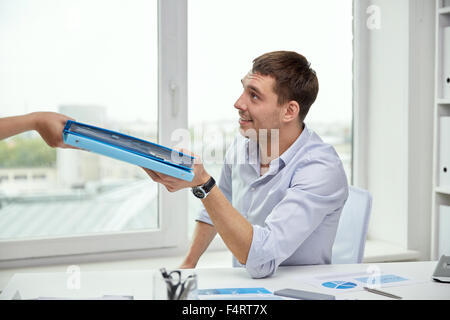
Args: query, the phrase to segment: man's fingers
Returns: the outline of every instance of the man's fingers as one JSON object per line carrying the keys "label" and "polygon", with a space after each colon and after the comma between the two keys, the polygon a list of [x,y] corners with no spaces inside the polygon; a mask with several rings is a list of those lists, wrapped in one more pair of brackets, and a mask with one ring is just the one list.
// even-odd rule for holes
{"label": "man's fingers", "polygon": [[152,171],[150,172],[160,180],[163,181],[164,179],[164,178],[163,174],[159,173],[155,171],[150,170],[148,171]]}
{"label": "man's fingers", "polygon": [[60,143],[57,147],[64,149],[71,149],[84,150],[84,149],[69,145],[64,143]]}
{"label": "man's fingers", "polygon": [[147,168],[146,172],[150,175],[153,180],[166,186],[172,185],[172,184],[176,183],[177,180],[176,179],[161,173],[148,169]]}
{"label": "man's fingers", "polygon": [[153,172],[149,171],[148,173],[149,175],[154,181],[159,183],[160,182],[161,182],[160,178]]}
{"label": "man's fingers", "polygon": [[194,155],[191,151],[190,151],[186,149],[182,148],[176,148],[178,149],[174,149],[187,155],[195,156]]}
{"label": "man's fingers", "polygon": [[156,175],[162,182],[164,184],[174,184],[181,180],[176,178],[175,178],[171,176],[167,175],[154,171],[151,172]]}
{"label": "man's fingers", "polygon": [[183,180],[181,180],[173,177],[145,168],[143,168],[150,177],[152,180],[165,186],[166,188],[169,192],[173,192],[178,191],[180,188],[179,182]]}
{"label": "man's fingers", "polygon": [[188,150],[183,148],[172,148],[175,150],[179,152],[182,152],[184,154],[189,155],[196,158],[200,158],[199,156]]}
{"label": "man's fingers", "polygon": [[160,180],[158,176],[153,171],[146,168],[143,168],[145,172],[149,175],[152,180],[156,182],[160,182]]}
{"label": "man's fingers", "polygon": [[173,150],[180,152],[186,155],[188,155],[194,158],[193,160],[193,164],[202,164],[202,161],[200,156],[186,149],[182,148],[173,148]]}

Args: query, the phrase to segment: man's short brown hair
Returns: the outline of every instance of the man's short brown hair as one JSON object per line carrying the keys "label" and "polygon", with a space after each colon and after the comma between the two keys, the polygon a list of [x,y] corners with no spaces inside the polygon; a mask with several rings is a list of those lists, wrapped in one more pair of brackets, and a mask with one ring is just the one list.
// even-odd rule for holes
{"label": "man's short brown hair", "polygon": [[275,80],[274,92],[278,95],[278,104],[281,105],[289,101],[295,100],[300,106],[299,119],[302,123],[311,106],[316,99],[319,88],[318,80],[315,71],[310,68],[310,64],[305,57],[295,52],[287,51],[276,51],[263,54],[254,60],[253,63],[252,73],[257,73],[266,76],[272,76]]}

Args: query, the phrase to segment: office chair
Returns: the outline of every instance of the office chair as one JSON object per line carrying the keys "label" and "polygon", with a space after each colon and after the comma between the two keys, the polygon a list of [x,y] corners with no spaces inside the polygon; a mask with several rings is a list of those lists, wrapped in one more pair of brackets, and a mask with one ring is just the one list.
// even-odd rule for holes
{"label": "office chair", "polygon": [[332,250],[332,264],[346,264],[361,263],[363,258],[367,232],[372,203],[372,197],[368,191],[355,187],[349,185],[349,195],[347,200],[341,213],[340,219],[335,240]]}

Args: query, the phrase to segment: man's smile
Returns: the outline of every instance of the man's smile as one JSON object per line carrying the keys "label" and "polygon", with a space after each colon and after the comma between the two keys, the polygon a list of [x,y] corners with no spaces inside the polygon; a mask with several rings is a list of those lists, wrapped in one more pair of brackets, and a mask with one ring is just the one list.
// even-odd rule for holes
{"label": "man's smile", "polygon": [[241,117],[239,118],[239,122],[242,126],[244,124],[248,124],[252,122],[252,120],[248,119],[246,119]]}
{"label": "man's smile", "polygon": [[240,113],[239,116],[239,122],[240,124],[244,124],[249,123],[253,121],[250,117],[246,116],[245,116]]}

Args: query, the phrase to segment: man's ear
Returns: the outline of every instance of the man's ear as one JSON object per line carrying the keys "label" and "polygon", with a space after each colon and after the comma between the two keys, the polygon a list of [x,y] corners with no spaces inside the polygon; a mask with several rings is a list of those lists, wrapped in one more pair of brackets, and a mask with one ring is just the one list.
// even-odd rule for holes
{"label": "man's ear", "polygon": [[283,121],[288,122],[295,120],[298,116],[300,111],[300,107],[297,101],[292,101],[294,100],[290,101],[285,105],[285,109],[283,117]]}

